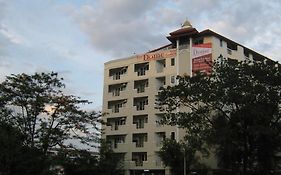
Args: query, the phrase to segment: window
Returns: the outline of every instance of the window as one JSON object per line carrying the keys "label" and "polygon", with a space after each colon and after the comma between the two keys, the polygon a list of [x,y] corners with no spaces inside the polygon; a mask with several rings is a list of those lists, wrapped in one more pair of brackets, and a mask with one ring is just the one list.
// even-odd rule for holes
{"label": "window", "polygon": [[112,76],[113,78],[113,80],[117,80],[120,79],[120,76],[127,73],[127,66],[123,67],[122,67],[111,69],[109,71],[109,76]]}
{"label": "window", "polygon": [[203,44],[203,38],[198,38],[194,40],[194,44],[196,45],[201,44]]}
{"label": "window", "polygon": [[223,42],[221,38],[220,41],[220,47],[223,47]]}
{"label": "window", "polygon": [[171,76],[171,84],[174,84],[175,82],[175,76]]}
{"label": "window", "polygon": [[163,58],[162,63],[163,67],[166,67],[166,60],[164,59]]}
{"label": "window", "polygon": [[174,66],[175,64],[175,58],[172,58],[171,61],[171,66]]}
{"label": "window", "polygon": [[146,154],[142,154],[141,159],[143,161],[147,161],[147,154],[145,153]]}
{"label": "window", "polygon": [[175,140],[175,132],[171,132],[171,139],[174,140]]}
{"label": "window", "polygon": [[145,152],[133,152],[132,155],[132,161],[135,161],[135,165],[138,166],[143,166],[143,161],[147,161],[147,153]]}
{"label": "window", "polygon": [[227,53],[230,55],[232,55],[232,50],[229,48],[227,48]]}
{"label": "window", "polygon": [[120,108],[125,107],[127,101],[125,100],[122,102],[120,102],[113,105],[113,110],[112,108],[113,113],[119,113],[120,109]]}
{"label": "window", "polygon": [[136,71],[138,76],[142,76],[146,74],[144,73],[149,70],[149,63],[147,62],[148,63],[135,64],[135,73]]}
{"label": "window", "polygon": [[125,136],[118,136],[114,138],[114,148],[117,148],[119,143],[125,143]]}
{"label": "window", "polygon": [[138,101],[137,108],[138,112],[140,110],[144,110],[146,104],[147,106],[148,104],[148,99],[144,99],[146,100],[143,100],[139,102]]}

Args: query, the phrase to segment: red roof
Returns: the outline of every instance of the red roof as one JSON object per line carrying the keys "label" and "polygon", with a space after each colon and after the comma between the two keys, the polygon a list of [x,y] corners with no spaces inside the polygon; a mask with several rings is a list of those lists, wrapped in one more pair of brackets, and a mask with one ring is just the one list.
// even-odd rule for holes
{"label": "red roof", "polygon": [[170,33],[170,34],[171,35],[166,38],[171,41],[171,42],[176,41],[174,40],[180,37],[187,36],[195,35],[199,33],[195,28],[182,28],[180,29],[179,29]]}
{"label": "red roof", "polygon": [[175,36],[184,34],[185,35],[189,35],[198,33],[198,31],[194,28],[182,28],[180,29],[179,29],[170,33],[171,36]]}

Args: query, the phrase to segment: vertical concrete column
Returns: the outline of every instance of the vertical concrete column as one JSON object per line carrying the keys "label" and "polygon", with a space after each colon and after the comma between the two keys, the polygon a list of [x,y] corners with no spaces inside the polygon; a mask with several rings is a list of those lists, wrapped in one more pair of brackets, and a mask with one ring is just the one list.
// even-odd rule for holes
{"label": "vertical concrete column", "polygon": [[[178,77],[179,73],[180,64],[179,57],[179,39],[177,39],[176,42],[176,60],[175,58],[176,62],[176,74]],[[180,127],[176,126],[176,139],[178,142],[180,138],[179,137],[179,128]],[[177,107],[176,111],[179,112],[179,108]],[[177,79],[176,84],[178,84],[178,80]],[[166,174],[166,171],[165,172]]]}

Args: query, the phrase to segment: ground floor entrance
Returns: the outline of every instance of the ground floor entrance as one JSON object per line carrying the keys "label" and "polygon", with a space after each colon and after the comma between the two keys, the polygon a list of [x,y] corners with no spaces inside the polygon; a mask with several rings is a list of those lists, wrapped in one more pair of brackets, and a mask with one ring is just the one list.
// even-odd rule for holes
{"label": "ground floor entrance", "polygon": [[165,175],[165,170],[130,170],[130,175]]}

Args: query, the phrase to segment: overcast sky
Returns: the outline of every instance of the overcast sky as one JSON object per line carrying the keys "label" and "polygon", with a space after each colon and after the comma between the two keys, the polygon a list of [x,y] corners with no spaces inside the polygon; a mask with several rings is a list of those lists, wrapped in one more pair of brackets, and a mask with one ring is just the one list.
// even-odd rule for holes
{"label": "overcast sky", "polygon": [[30,73],[48,71],[55,71],[65,78],[68,93],[71,93],[94,102],[90,107],[101,109],[102,101],[103,73],[103,63],[109,60],[132,55],[134,53],[142,53],[169,43],[166,37],[169,32],[179,28],[181,24],[187,17],[199,32],[208,28],[275,60],[281,61],[281,54],[279,54],[281,46],[281,0],[275,0],[165,0],[44,0],[0,0],[0,81],[3,81],[6,75],[21,73]]}

